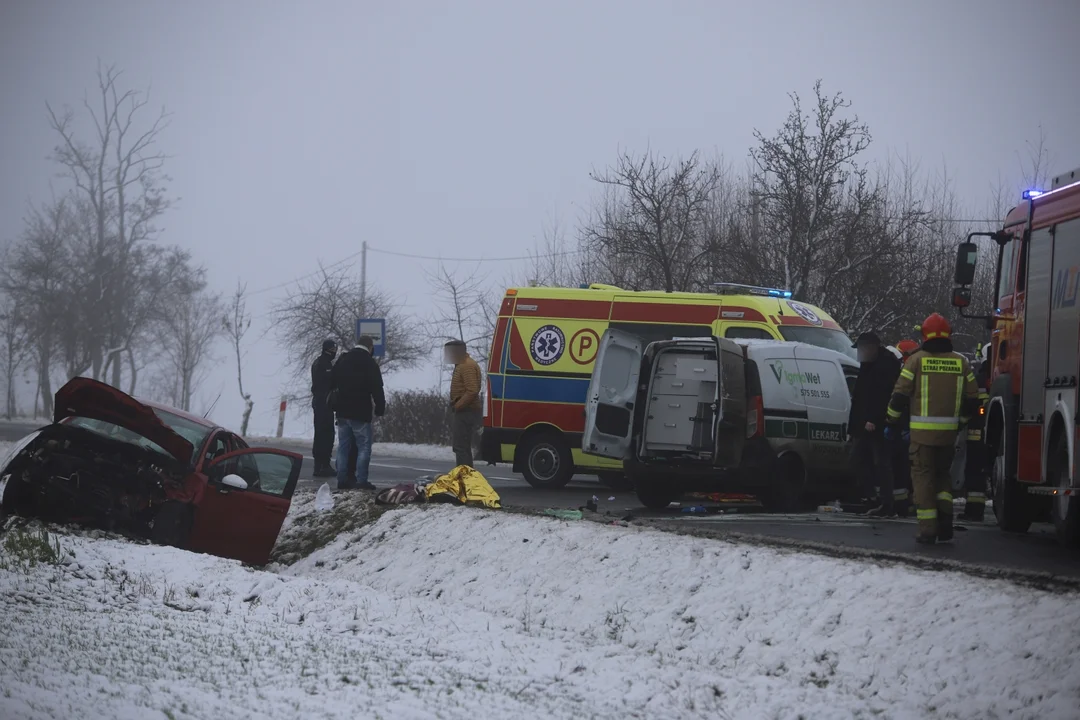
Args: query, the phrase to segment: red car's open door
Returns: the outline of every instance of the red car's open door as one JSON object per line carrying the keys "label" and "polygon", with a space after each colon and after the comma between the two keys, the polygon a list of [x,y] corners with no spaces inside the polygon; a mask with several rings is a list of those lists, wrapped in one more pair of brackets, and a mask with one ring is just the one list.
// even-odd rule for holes
{"label": "red car's open door", "polygon": [[200,502],[196,505],[193,524],[188,543],[188,549],[240,560],[253,565],[263,565],[267,563],[289,508],[298,481],[303,459],[299,454],[271,448],[250,448],[232,452],[213,461],[207,468],[208,485]]}

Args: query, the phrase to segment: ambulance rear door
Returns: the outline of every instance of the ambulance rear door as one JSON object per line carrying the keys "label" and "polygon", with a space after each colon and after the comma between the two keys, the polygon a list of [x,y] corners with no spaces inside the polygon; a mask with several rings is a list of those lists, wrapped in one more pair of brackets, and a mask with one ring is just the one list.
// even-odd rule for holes
{"label": "ambulance rear door", "polygon": [[582,441],[582,451],[588,454],[619,460],[630,459],[635,404],[637,397],[640,370],[644,349],[644,341],[633,333],[608,328],[601,338],[586,398],[584,431]]}

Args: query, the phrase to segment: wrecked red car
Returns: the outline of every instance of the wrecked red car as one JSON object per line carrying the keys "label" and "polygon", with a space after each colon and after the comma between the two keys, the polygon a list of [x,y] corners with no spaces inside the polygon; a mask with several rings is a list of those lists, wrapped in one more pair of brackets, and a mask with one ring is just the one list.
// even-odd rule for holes
{"label": "wrecked red car", "polygon": [[72,522],[135,534],[159,543],[263,566],[268,560],[290,506],[302,465],[302,455],[271,448],[250,448],[240,436],[199,417],[172,408],[138,400],[110,386],[88,378],[74,378],[55,394],[54,422],[23,439],[12,449],[0,472],[0,515],[14,514],[61,522]]}

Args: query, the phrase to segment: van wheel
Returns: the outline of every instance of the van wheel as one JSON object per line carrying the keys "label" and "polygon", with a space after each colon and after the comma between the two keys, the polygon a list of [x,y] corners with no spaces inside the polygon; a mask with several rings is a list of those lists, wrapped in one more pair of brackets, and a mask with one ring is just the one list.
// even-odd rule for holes
{"label": "van wheel", "polygon": [[768,512],[787,513],[800,511],[805,488],[805,472],[801,459],[793,453],[787,453],[777,459],[774,469],[777,478],[772,486],[758,498]]}
{"label": "van wheel", "polygon": [[160,545],[175,547],[183,549],[187,546],[193,520],[193,510],[190,504],[177,501],[167,501],[162,504],[154,517],[150,538],[153,543]]}
{"label": "van wheel", "polygon": [[565,440],[558,434],[551,432],[543,432],[533,436],[522,451],[524,460],[522,472],[527,482],[532,486],[539,489],[556,489],[564,487],[573,477],[573,460],[571,452]]}
{"label": "van wheel", "polygon": [[991,483],[993,494],[993,510],[999,527],[1006,532],[1024,533],[1028,531],[1033,520],[1028,497],[1025,488],[1021,487],[1016,479],[1008,477],[1005,459],[1005,440],[1003,436],[996,445],[995,454],[991,468]]}
{"label": "van wheel", "polygon": [[682,495],[681,490],[662,480],[643,480],[639,478],[634,484],[637,496],[642,505],[651,510],[660,510],[665,509]]}
{"label": "van wheel", "polygon": [[1048,463],[1048,479],[1059,491],[1058,495],[1052,499],[1052,515],[1058,538],[1062,544],[1071,547],[1080,546],[1080,498],[1065,495],[1063,491],[1070,489],[1069,462],[1067,441],[1063,435],[1059,435],[1056,441]]}
{"label": "van wheel", "polygon": [[611,489],[619,491],[628,491],[634,489],[634,484],[625,473],[610,471],[601,471],[597,473],[599,482]]}

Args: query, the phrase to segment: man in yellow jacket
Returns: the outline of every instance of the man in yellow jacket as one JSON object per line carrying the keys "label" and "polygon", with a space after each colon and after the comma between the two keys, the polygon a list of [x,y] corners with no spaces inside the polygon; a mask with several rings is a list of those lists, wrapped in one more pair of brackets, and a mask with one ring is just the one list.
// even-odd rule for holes
{"label": "man in yellow jacket", "polygon": [[918,522],[917,541],[922,544],[951,541],[953,534],[953,514],[950,470],[960,427],[974,417],[978,423],[978,389],[974,373],[968,361],[953,350],[950,323],[935,312],[924,321],[921,328],[923,342],[920,350],[909,357],[896,384],[887,414],[893,433],[905,413],[910,415],[910,456]]}

